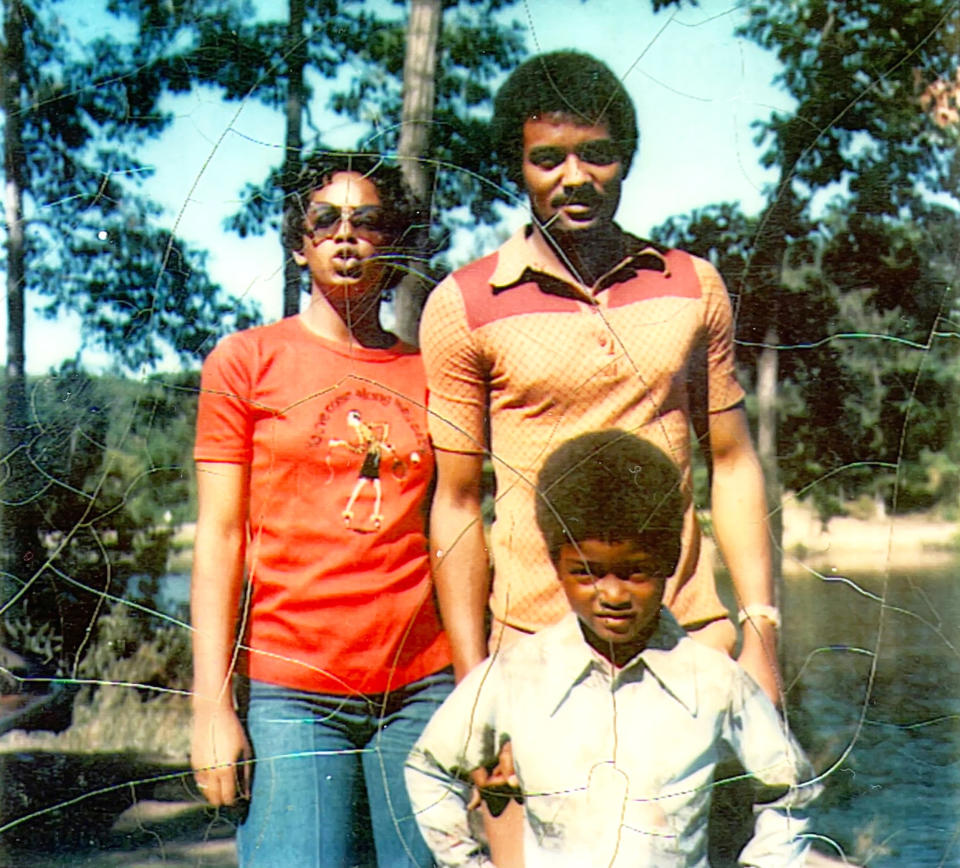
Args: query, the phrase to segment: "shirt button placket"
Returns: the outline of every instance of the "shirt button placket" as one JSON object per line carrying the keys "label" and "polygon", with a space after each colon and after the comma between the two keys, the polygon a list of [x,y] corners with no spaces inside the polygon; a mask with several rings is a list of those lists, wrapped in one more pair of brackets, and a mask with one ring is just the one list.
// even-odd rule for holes
{"label": "shirt button placket", "polygon": [[603,357],[604,373],[606,378],[613,379],[619,375],[619,365],[615,358],[617,351],[617,343],[614,336],[610,331],[610,327],[604,313],[602,300],[598,299],[594,308],[597,340]]}

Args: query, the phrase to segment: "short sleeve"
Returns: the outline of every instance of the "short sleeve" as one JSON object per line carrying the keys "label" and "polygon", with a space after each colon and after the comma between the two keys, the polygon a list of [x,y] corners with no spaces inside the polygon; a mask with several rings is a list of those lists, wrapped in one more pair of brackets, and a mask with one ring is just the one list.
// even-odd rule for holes
{"label": "short sleeve", "polygon": [[729,409],[743,400],[745,394],[736,377],[734,353],[734,333],[732,308],[727,290],[719,273],[709,262],[701,259],[694,259],[695,265],[703,294],[705,326],[707,335],[706,360],[707,366],[708,410],[712,413]]}
{"label": "short sleeve", "polygon": [[460,287],[454,277],[448,277],[435,288],[427,300],[420,325],[420,346],[427,378],[428,392],[429,428],[435,447],[449,451],[464,453],[477,453],[485,450],[484,422],[487,404],[487,365],[477,347],[476,337],[467,324],[464,302]]}
{"label": "short sleeve", "polygon": [[252,462],[253,418],[251,396],[251,370],[253,361],[248,344],[242,340],[241,335],[234,335],[221,342],[206,359],[202,369],[194,457],[195,461],[214,461],[248,463]]}

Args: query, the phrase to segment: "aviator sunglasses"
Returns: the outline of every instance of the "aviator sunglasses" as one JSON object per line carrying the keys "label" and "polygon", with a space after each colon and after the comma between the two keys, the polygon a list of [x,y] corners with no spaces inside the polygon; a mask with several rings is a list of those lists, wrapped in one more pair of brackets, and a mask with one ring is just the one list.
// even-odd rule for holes
{"label": "aviator sunglasses", "polygon": [[319,204],[310,207],[307,216],[307,233],[316,244],[335,235],[338,228],[343,221],[349,221],[351,226],[358,235],[365,238],[374,235],[384,235],[388,230],[388,222],[384,210],[376,205],[345,208],[330,204]]}

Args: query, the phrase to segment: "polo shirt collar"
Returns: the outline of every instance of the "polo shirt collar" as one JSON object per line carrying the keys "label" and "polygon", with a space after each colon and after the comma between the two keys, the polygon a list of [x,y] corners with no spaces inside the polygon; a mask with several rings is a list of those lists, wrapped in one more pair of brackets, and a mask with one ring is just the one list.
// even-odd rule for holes
{"label": "polo shirt collar", "polygon": [[[496,294],[532,280],[543,289],[558,294],[552,284],[558,281],[574,290],[572,294],[579,296],[589,295],[588,289],[576,280],[553,247],[530,223],[515,232],[499,249],[497,263],[489,281]],[[596,288],[601,289],[608,285],[634,276],[638,270],[647,269],[658,271],[669,277],[669,270],[664,256],[666,249],[626,232],[621,231],[625,241],[626,255],[622,261],[616,264],[599,280]]]}
{"label": "polo shirt collar", "polygon": [[[661,607],[658,625],[644,649],[615,674],[614,685],[630,681],[639,681],[647,670],[663,687],[694,716],[697,710],[697,673],[694,656],[675,652],[680,641],[687,635],[666,608]],[[564,702],[570,691],[588,676],[594,667],[610,673],[610,664],[600,658],[585,641],[576,614],[568,613],[553,629],[556,642],[551,647],[551,658],[548,664],[551,671],[548,681],[547,698],[551,714]]]}

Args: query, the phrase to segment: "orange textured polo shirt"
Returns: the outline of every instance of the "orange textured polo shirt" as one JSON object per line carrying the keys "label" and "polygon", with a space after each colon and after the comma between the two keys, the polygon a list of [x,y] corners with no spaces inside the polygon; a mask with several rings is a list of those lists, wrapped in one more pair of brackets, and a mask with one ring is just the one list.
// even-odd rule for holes
{"label": "orange textured polo shirt", "polygon": [[577,282],[539,235],[528,228],[520,230],[495,252],[450,275],[430,294],[421,323],[420,339],[429,386],[430,431],[436,448],[469,454],[486,451],[485,416],[489,412],[490,445],[497,482],[496,517],[491,534],[494,577],[490,606],[496,619],[532,632],[559,620],[569,609],[535,521],[534,484],[543,461],[561,442],[585,432],[618,426],[649,440],[671,455],[682,471],[687,497],[683,552],[676,574],[668,581],[664,600],[682,624],[692,626],[727,616],[716,592],[711,565],[700,557],[700,534],[691,500],[690,427],[692,394],[703,394],[705,414],[736,406],[745,396],[735,377],[730,302],[721,278],[708,262],[677,250],[665,251],[627,235],[629,256],[591,288]]}

